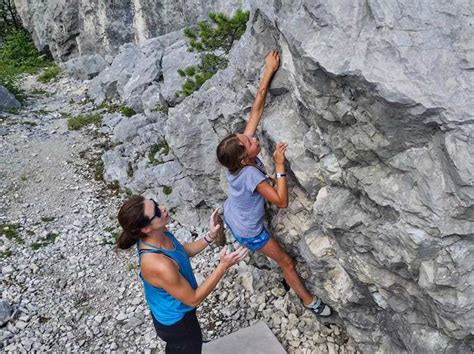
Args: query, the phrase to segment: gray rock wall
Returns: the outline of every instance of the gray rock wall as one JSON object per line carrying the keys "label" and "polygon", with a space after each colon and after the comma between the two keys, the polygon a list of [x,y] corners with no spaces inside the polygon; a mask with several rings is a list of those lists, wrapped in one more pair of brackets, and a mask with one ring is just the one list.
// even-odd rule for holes
{"label": "gray rock wall", "polygon": [[[119,123],[112,117],[107,123],[115,132],[116,148],[104,155],[107,180],[117,180],[132,191],[151,195],[169,204],[176,218],[184,224],[199,223],[201,214],[208,214],[208,208],[223,203],[226,191],[224,172],[215,159],[216,144],[226,134],[243,128],[257,88],[265,54],[274,47],[281,51],[282,64],[273,81],[260,132],[264,149],[263,158],[271,170],[270,154],[275,143],[281,139],[289,143],[287,156],[290,175],[290,204],[287,210],[270,209],[272,232],[311,274],[308,285],[336,309],[340,318],[363,352],[383,351],[420,353],[473,351],[474,162],[473,75],[473,9],[469,2],[440,3],[428,1],[393,2],[375,1],[268,1],[253,2],[253,12],[246,33],[231,52],[229,67],[216,75],[197,92],[180,103],[170,94],[179,84],[174,56],[179,57],[183,65],[197,58],[184,58],[179,36],[171,34],[148,41],[142,46],[130,44],[123,46],[111,66],[93,80],[89,94],[98,101],[115,97],[144,110],[145,114]],[[127,57],[150,63],[145,68]]]}
{"label": "gray rock wall", "polygon": [[15,0],[15,5],[24,24],[30,31],[38,49],[42,50],[48,47],[55,59],[62,61],[81,55],[91,54],[114,55],[122,44],[132,42],[136,44],[141,44],[147,39],[175,31],[206,18],[208,13],[212,11],[219,11],[229,13],[242,5],[243,1],[237,0],[227,1],[207,0],[175,1],[134,0],[49,0],[41,1],[33,0]]}

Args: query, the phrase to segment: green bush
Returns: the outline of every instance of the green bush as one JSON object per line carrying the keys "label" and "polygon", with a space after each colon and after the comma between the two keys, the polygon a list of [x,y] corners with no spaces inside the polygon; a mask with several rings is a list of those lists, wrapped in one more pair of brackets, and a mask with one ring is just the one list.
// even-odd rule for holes
{"label": "green bush", "polygon": [[120,113],[126,117],[131,117],[137,114],[135,110],[127,106],[124,106],[120,107]]}
{"label": "green bush", "polygon": [[204,21],[199,22],[197,26],[184,29],[185,36],[190,39],[189,46],[189,50],[204,53],[200,64],[187,67],[188,68],[178,70],[179,75],[186,78],[181,90],[176,94],[179,96],[188,96],[198,89],[218,71],[227,67],[228,63],[227,56],[232,47],[233,43],[241,37],[245,31],[247,22],[249,18],[249,12],[238,9],[235,14],[231,17],[221,13],[210,13],[209,16],[211,23]]}
{"label": "green bush", "polygon": [[0,49],[0,63],[17,68],[18,72],[35,73],[41,68],[50,65],[51,62],[45,56],[38,52],[28,33],[24,31],[15,31],[6,37],[4,42]]}
{"label": "green bush", "polygon": [[98,127],[101,125],[102,121],[102,117],[100,114],[96,113],[94,114],[80,115],[75,117],[69,118],[67,122],[68,128],[70,130],[80,130],[81,128],[90,124],[94,124]]}
{"label": "green bush", "polygon": [[0,47],[0,84],[8,89],[19,101],[23,101],[25,97],[20,85],[20,78],[22,73],[35,73],[40,69],[46,66],[51,65],[51,61],[37,51],[29,35],[24,30],[15,30],[6,36],[4,41]]}
{"label": "green bush", "polygon": [[48,83],[56,79],[60,72],[60,70],[58,66],[51,66],[43,71],[38,77],[38,81],[42,83]]}
{"label": "green bush", "polygon": [[47,234],[45,238],[41,239],[37,242],[35,242],[31,244],[31,248],[34,250],[38,250],[39,249],[47,246],[54,243],[56,239],[59,235],[55,233],[51,233],[51,232]]}

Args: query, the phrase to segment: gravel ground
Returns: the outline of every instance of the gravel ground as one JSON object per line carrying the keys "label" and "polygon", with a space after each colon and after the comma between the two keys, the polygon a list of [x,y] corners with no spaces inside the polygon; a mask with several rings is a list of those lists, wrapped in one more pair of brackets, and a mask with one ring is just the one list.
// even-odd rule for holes
{"label": "gravel ground", "polygon": [[[94,167],[100,156],[110,145],[107,129],[89,126],[78,132],[67,130],[67,118],[81,113],[97,110],[85,95],[86,83],[63,77],[53,84],[40,84],[31,76],[24,79],[24,86],[30,96],[22,109],[16,113],[2,113],[0,123],[1,171],[0,254],[2,299],[0,303],[0,349],[7,352],[28,351],[163,351],[163,342],[156,337],[137,276],[137,261],[134,251],[116,252],[112,244],[117,233],[116,212],[126,195],[96,179]],[[356,353],[355,345],[339,326],[319,323],[312,314],[304,310],[294,292],[284,290],[281,273],[256,267],[262,261],[255,255],[229,271],[218,287],[199,308],[198,314],[206,340],[217,338],[261,320],[265,321],[289,353]],[[204,279],[217,265],[219,248],[209,248],[192,260],[198,279]],[[181,240],[202,236],[203,229],[186,230],[173,223],[170,227]]]}

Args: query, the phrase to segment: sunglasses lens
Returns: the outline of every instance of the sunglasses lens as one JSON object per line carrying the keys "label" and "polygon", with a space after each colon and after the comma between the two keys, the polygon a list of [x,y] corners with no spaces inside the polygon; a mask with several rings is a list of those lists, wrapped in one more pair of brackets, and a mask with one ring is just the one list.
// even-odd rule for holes
{"label": "sunglasses lens", "polygon": [[154,204],[154,217],[156,217],[160,218],[161,216],[161,211],[158,204],[157,203],[157,202],[152,199],[152,200]]}

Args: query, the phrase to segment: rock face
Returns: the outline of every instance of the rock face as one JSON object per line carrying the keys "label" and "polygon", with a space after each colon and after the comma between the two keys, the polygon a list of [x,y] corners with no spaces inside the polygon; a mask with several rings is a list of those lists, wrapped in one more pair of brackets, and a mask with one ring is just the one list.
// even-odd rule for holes
{"label": "rock face", "polygon": [[[472,352],[474,323],[473,257],[474,253],[474,101],[473,13],[468,1],[458,3],[359,1],[252,1],[252,16],[245,34],[231,52],[229,67],[216,75],[197,92],[180,103],[171,96],[169,82],[178,87],[172,60],[165,60],[167,53],[181,50],[177,39],[169,41],[169,35],[150,40],[141,47],[134,44],[124,44],[110,67],[95,78],[89,92],[96,100],[117,97],[144,110],[146,115],[134,118],[141,128],[135,129],[113,119],[109,121],[116,129],[116,147],[103,156],[108,181],[117,180],[131,191],[153,196],[168,203],[183,224],[196,224],[207,208],[221,204],[226,192],[224,171],[216,162],[215,149],[219,140],[229,133],[242,129],[257,88],[265,54],[274,47],[281,51],[282,64],[273,81],[260,132],[267,168],[273,169],[269,156],[276,141],[289,142],[288,157],[290,204],[287,210],[270,209],[272,234],[311,272],[306,284],[332,306],[363,352]],[[149,64],[133,69],[130,62],[138,60]],[[174,5],[164,3],[162,9],[175,9]],[[113,47],[94,48],[101,53]],[[136,70],[147,70],[147,75],[138,75]],[[196,7],[193,15],[208,8]],[[153,13],[156,8],[150,5],[146,12]],[[193,2],[186,2],[185,6],[198,6]],[[121,19],[111,16],[108,23]]]}
{"label": "rock face", "polygon": [[224,12],[228,13],[240,6],[243,1],[194,0],[188,1],[120,0],[48,0],[39,2],[35,0],[15,0],[15,5],[24,24],[31,32],[38,48],[42,50],[47,48],[57,60],[66,60],[79,55],[94,54],[115,54],[122,44],[130,42],[141,44],[147,39],[181,29],[186,26],[207,18],[207,14],[212,11]]}
{"label": "rock face", "polygon": [[8,109],[9,108],[14,108],[12,109],[18,108],[22,105],[20,103],[15,97],[15,96],[10,93],[5,87],[0,85],[0,110]]}

